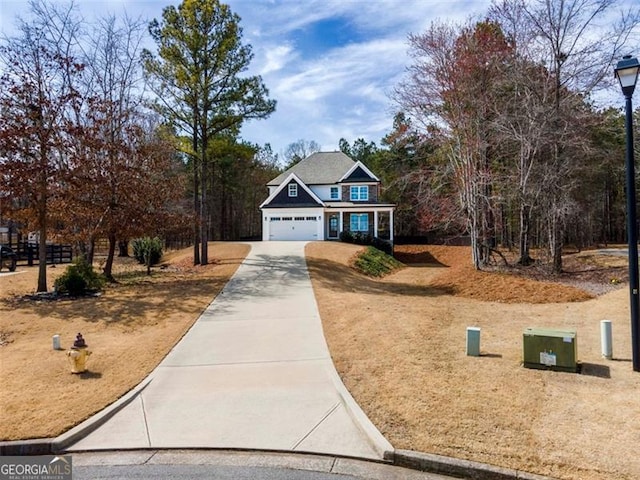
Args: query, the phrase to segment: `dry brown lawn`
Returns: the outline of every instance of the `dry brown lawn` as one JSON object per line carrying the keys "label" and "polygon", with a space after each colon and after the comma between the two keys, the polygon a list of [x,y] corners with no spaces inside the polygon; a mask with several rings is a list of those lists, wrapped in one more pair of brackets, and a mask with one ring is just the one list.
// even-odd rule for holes
{"label": "dry brown lawn", "polygon": [[[344,382],[371,419],[395,447],[453,456],[570,480],[640,479],[640,458],[634,452],[640,438],[640,375],[631,371],[627,289],[609,282],[625,278],[626,259],[603,259],[588,252],[567,257],[568,273],[557,277],[555,283],[536,281],[535,268],[518,275],[495,272],[477,272],[469,267],[470,251],[463,247],[400,247],[398,256],[410,266],[380,280],[366,278],[349,266],[359,247],[340,243],[317,242],[307,245],[307,260],[331,353]],[[16,275],[0,275],[0,440],[55,436],[75,425],[131,389],[158,364],[220,290],[248,252],[247,245],[212,244],[214,263],[204,268],[190,267],[190,249],[166,256],[164,269],[156,269],[149,279],[133,261],[119,263],[119,284],[108,288],[101,297],[75,300],[37,301],[23,299],[35,288],[37,271],[20,266]],[[522,365],[522,330],[528,326],[577,328],[582,375],[523,369]],[[71,375],[64,352],[51,350],[51,335],[60,333],[64,347],[69,347],[77,332],[82,332],[93,353],[88,362],[88,374]],[[600,357],[599,321],[605,318],[613,321],[615,360],[608,361]],[[482,357],[465,356],[465,327],[482,327]],[[63,268],[48,268],[50,285]]]}
{"label": "dry brown lawn", "polygon": [[[635,452],[640,436],[640,374],[631,372],[628,288],[608,288],[606,283],[620,275],[625,262],[624,258],[598,264],[586,253],[569,257],[566,263],[572,265],[576,272],[558,277],[559,283],[548,283],[502,273],[477,272],[470,267],[470,249],[463,247],[399,247],[399,258],[415,263],[381,280],[367,278],[355,272],[348,264],[359,247],[345,244],[332,244],[329,250],[320,242],[307,245],[307,258],[327,339],[336,367],[350,392],[394,447],[457,457],[564,479],[587,480],[605,479],[628,480],[640,478],[640,458]],[[582,375],[522,368],[522,330],[529,327],[577,328],[579,358],[584,366]],[[602,319],[613,320],[614,361],[601,358],[599,327]],[[481,358],[465,355],[465,335],[467,326],[481,327]],[[591,291],[611,291],[597,296],[575,286]]]}
{"label": "dry brown lawn", "polygon": [[[226,283],[249,251],[249,245],[211,243],[210,254],[214,259],[205,267],[192,267],[191,250],[169,253],[164,260],[166,268],[154,270],[151,277],[146,276],[145,269],[132,259],[119,259],[115,273],[120,283],[109,287],[100,297],[71,300],[31,300],[23,297],[35,291],[38,267],[19,267],[15,275],[0,274],[0,409],[0,440],[52,437],[64,432],[114,401],[135,386],[157,365],[184,334]],[[66,352],[52,350],[52,335],[60,334],[64,350],[71,346],[78,332],[82,333],[92,354],[87,361],[88,373],[71,375]],[[64,266],[48,267],[49,286],[64,270]]]}

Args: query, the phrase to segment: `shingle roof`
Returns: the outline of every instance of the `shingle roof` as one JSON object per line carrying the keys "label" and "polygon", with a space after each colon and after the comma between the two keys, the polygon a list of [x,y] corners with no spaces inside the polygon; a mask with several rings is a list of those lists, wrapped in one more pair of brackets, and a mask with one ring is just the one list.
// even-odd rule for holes
{"label": "shingle roof", "polygon": [[281,184],[291,173],[296,173],[294,174],[307,185],[336,184],[342,177],[356,163],[350,157],[343,153],[339,152],[317,152],[304,159],[274,179],[267,183],[268,186],[276,186]]}

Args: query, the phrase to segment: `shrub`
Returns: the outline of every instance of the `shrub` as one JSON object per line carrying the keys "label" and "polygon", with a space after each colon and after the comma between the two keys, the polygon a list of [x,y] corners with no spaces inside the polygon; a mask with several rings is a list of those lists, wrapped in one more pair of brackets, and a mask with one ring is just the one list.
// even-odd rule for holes
{"label": "shrub", "polygon": [[157,237],[152,238],[148,237],[132,240],[133,256],[140,263],[149,266],[157,264],[160,260],[162,256],[162,251],[163,247],[161,239]]}
{"label": "shrub", "polygon": [[375,237],[374,237],[367,232],[356,232],[344,231],[340,233],[340,241],[347,243],[352,243],[360,245],[372,246],[393,257],[393,246],[392,242]]}
{"label": "shrub", "polygon": [[56,292],[63,294],[67,294],[71,296],[78,296],[83,295],[89,292],[97,291],[101,290],[104,285],[104,278],[94,270],[92,265],[89,264],[84,257],[78,257],[73,264],[69,265],[63,274],[55,280],[54,285]]}
{"label": "shrub", "polygon": [[379,277],[386,275],[403,266],[403,264],[389,255],[371,246],[370,246],[357,257],[354,263],[356,268],[363,273],[370,276]]}
{"label": "shrub", "polygon": [[353,234],[354,242],[355,243],[361,245],[371,245],[372,243],[372,239],[373,237],[367,232],[356,232]]}
{"label": "shrub", "polygon": [[342,242],[349,243],[354,243],[353,234],[349,231],[341,231],[339,237]]}
{"label": "shrub", "polygon": [[385,253],[385,254],[393,256],[393,245],[390,241],[381,239],[377,237],[374,237],[372,241],[372,246]]}

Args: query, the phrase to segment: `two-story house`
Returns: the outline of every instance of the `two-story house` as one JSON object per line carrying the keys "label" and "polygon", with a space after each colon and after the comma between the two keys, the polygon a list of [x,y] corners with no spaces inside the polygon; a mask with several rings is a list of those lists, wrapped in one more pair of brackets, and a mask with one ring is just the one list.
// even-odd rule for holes
{"label": "two-story house", "polygon": [[362,162],[356,162],[342,152],[319,152],[311,155],[272,180],[268,182],[269,196],[261,205],[264,241],[283,240],[337,240],[343,231],[368,233],[373,236],[393,242],[393,225],[395,204],[379,202],[380,190],[380,181]]}

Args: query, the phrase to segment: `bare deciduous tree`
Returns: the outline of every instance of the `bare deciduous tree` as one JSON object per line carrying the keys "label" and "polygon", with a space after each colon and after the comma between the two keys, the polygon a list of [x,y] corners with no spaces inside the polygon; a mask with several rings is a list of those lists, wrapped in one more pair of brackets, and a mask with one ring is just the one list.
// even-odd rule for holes
{"label": "bare deciduous tree", "polygon": [[320,145],[313,140],[309,141],[302,139],[300,139],[295,142],[289,144],[286,148],[283,154],[283,157],[286,163],[285,165],[285,169],[290,168],[313,153],[320,151]]}
{"label": "bare deciduous tree", "polygon": [[[574,183],[570,174],[583,141],[576,141],[581,118],[575,114],[581,112],[580,99],[588,99],[593,92],[610,84],[613,79],[611,66],[622,54],[640,21],[640,10],[616,11],[619,2],[615,0],[537,0],[526,2],[519,0],[507,0],[502,4],[511,10],[520,10],[520,14],[525,20],[531,36],[526,44],[520,45],[519,53],[530,61],[543,65],[549,74],[552,99],[550,118],[552,127],[549,137],[550,150],[545,167],[545,185],[546,213],[550,253],[553,259],[553,272],[562,271],[562,249],[565,235],[564,226],[566,217],[571,208],[570,191]],[[617,13],[619,21],[612,21]]]}
{"label": "bare deciduous tree", "polygon": [[[51,200],[60,192],[62,180],[61,176],[66,167],[69,139],[77,127],[72,112],[77,108],[78,94],[74,87],[77,78],[81,73],[83,67],[71,58],[56,50],[55,44],[40,27],[23,21],[20,25],[20,33],[0,48],[0,59],[5,69],[0,81],[0,109],[2,116],[0,123],[0,151],[4,152],[0,160],[0,178],[3,182],[3,190],[11,193],[17,203],[26,208],[22,220],[38,232],[39,244],[39,270],[37,292],[47,292],[46,265],[46,248],[49,225]],[[58,39],[62,39],[67,32],[61,31]]]}

